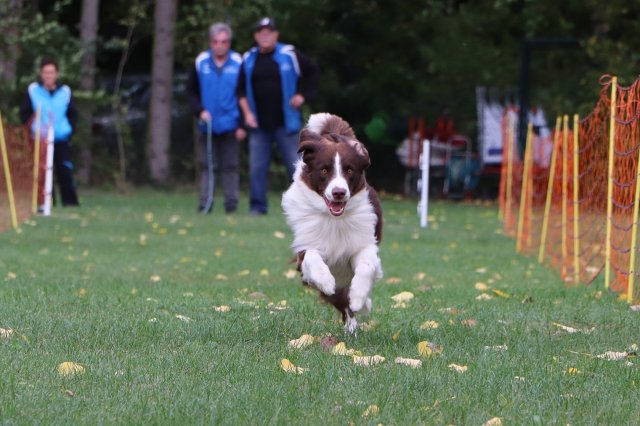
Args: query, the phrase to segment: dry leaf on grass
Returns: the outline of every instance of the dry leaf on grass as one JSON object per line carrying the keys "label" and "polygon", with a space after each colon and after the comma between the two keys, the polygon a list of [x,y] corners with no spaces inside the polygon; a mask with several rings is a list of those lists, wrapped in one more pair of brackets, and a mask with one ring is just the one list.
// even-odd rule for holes
{"label": "dry leaf on grass", "polygon": [[319,342],[320,346],[323,350],[332,350],[337,344],[338,343],[337,338],[331,335],[327,335],[322,337]]}
{"label": "dry leaf on grass", "polygon": [[8,338],[12,337],[15,333],[15,330],[14,330],[10,328],[0,328],[0,338]]}
{"label": "dry leaf on grass", "polygon": [[364,366],[371,366],[379,364],[385,361],[385,357],[378,355],[368,356],[364,356],[354,355],[353,358],[354,364]]}
{"label": "dry leaf on grass", "polygon": [[477,320],[473,319],[465,319],[461,321],[461,324],[469,327],[473,327],[477,326]]}
{"label": "dry leaf on grass", "polygon": [[284,239],[286,235],[282,232],[280,231],[274,231],[273,236],[276,238],[280,239]]}
{"label": "dry leaf on grass", "polygon": [[302,336],[297,339],[290,340],[288,344],[288,347],[294,349],[300,349],[309,346],[314,343],[315,339],[314,337],[308,334],[303,334]]}
{"label": "dry leaf on grass", "polygon": [[156,275],[151,275],[149,279],[150,279],[151,282],[157,282],[161,281],[161,277],[159,275],[155,274]]}
{"label": "dry leaf on grass", "polygon": [[391,297],[394,301],[398,303],[401,302],[407,302],[413,299],[414,298],[414,294],[408,291],[404,291],[402,292],[397,294]]}
{"label": "dry leaf on grass", "polygon": [[594,328],[588,329],[579,329],[563,325],[563,324],[552,322],[551,324],[557,327],[561,330],[566,332],[570,334],[576,333],[580,333],[589,334],[592,330],[593,332]]}
{"label": "dry leaf on grass", "polygon": [[498,289],[492,289],[492,292],[496,295],[502,298],[506,298],[507,299],[511,297],[512,296],[507,293]]}
{"label": "dry leaf on grass", "polygon": [[443,349],[442,347],[428,341],[420,341],[417,346],[418,352],[421,356],[426,357],[436,354],[442,353]]}
{"label": "dry leaf on grass", "polygon": [[378,406],[373,404],[368,406],[366,410],[363,412],[362,417],[375,417],[379,414],[379,410],[380,411]]}
{"label": "dry leaf on grass", "polygon": [[72,376],[76,374],[81,374],[85,372],[85,368],[81,365],[73,362],[63,362],[57,366],[57,371],[59,375],[65,377]]}
{"label": "dry leaf on grass", "polygon": [[476,273],[483,274],[487,272],[487,268],[483,267],[479,268],[478,267],[475,271]]}
{"label": "dry leaf on grass", "polygon": [[331,353],[335,355],[346,356],[352,356],[356,355],[360,356],[363,354],[359,351],[357,351],[353,349],[347,349],[346,344],[343,342],[339,342],[332,347]]}
{"label": "dry leaf on grass", "polygon": [[476,282],[474,286],[476,290],[483,291],[483,292],[488,290],[489,289],[488,285],[482,282]]}
{"label": "dry leaf on grass", "polygon": [[400,357],[396,357],[395,362],[397,364],[399,364],[409,366],[413,368],[420,368],[422,365],[422,361],[418,359],[413,359]]}
{"label": "dry leaf on grass", "polygon": [[495,345],[493,346],[484,346],[484,349],[487,350],[502,351],[506,351],[508,350],[508,346],[506,345]]}
{"label": "dry leaf on grass", "polygon": [[175,314],[175,318],[176,318],[184,322],[190,322],[193,320],[190,317],[179,314]]}
{"label": "dry leaf on grass", "polygon": [[475,300],[481,301],[494,299],[492,298],[494,297],[486,293],[481,293],[480,295],[476,296]]}
{"label": "dry leaf on grass", "polygon": [[213,306],[212,309],[217,312],[229,312],[231,309],[231,307],[227,305],[222,305],[218,306]]}
{"label": "dry leaf on grass", "polygon": [[439,323],[435,321],[431,320],[427,320],[429,321],[425,321],[420,327],[421,330],[427,330],[436,329],[439,327]]}
{"label": "dry leaf on grass", "polygon": [[640,312],[640,305],[631,305],[630,308],[631,311],[636,312]]}
{"label": "dry leaf on grass", "polygon": [[297,277],[297,271],[293,269],[288,269],[284,274],[285,278],[289,279],[293,279]]}
{"label": "dry leaf on grass", "polygon": [[309,369],[296,366],[290,361],[288,359],[284,358],[280,361],[280,366],[283,371],[290,373],[299,374],[303,374],[304,372],[309,371]]}
{"label": "dry leaf on grass", "polygon": [[377,322],[374,320],[369,320],[371,321],[360,323],[359,325],[359,329],[363,331],[370,331],[376,328],[377,326]]}
{"label": "dry leaf on grass", "polygon": [[502,419],[499,417],[494,417],[483,424],[482,426],[502,426]]}
{"label": "dry leaf on grass", "polygon": [[386,283],[391,284],[397,284],[401,282],[402,281],[401,278],[395,277],[391,277],[386,280]]}
{"label": "dry leaf on grass", "polygon": [[468,368],[466,365],[463,366],[452,363],[453,364],[449,364],[449,368],[457,372],[462,373],[466,372]]}

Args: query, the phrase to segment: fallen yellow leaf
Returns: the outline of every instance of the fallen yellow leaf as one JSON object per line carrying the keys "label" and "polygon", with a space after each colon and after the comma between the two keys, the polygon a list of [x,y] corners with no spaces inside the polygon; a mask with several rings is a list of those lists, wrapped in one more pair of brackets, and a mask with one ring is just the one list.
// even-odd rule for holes
{"label": "fallen yellow leaf", "polygon": [[397,294],[391,297],[394,301],[398,303],[403,302],[407,302],[413,299],[414,298],[414,294],[408,291],[404,291],[402,292]]}
{"label": "fallen yellow leaf", "polygon": [[380,411],[378,406],[373,404],[368,406],[366,410],[363,412],[362,417],[375,417],[379,414],[379,410]]}
{"label": "fallen yellow leaf", "polygon": [[71,376],[84,373],[85,369],[82,365],[72,362],[63,362],[57,366],[57,370],[59,375],[64,377]]}
{"label": "fallen yellow leaf", "polygon": [[502,426],[502,421],[500,417],[494,417],[483,424],[482,426]]}
{"label": "fallen yellow leaf", "polygon": [[356,365],[367,366],[371,366],[376,365],[385,361],[385,357],[379,355],[367,356],[362,356],[354,355],[353,358],[354,362]]}
{"label": "fallen yellow leaf", "polygon": [[154,282],[158,282],[161,281],[161,277],[160,276],[156,274],[157,275],[154,275],[150,276],[150,281]]}
{"label": "fallen yellow leaf", "polygon": [[503,298],[510,298],[511,296],[505,292],[502,291],[498,289],[492,289],[492,292],[496,295]]}
{"label": "fallen yellow leaf", "polygon": [[292,279],[296,278],[297,274],[297,271],[292,269],[288,269],[284,274],[284,276],[288,279]]}
{"label": "fallen yellow leaf", "polygon": [[267,276],[269,275],[269,271],[266,269],[261,269],[259,274],[261,275],[259,276]]}
{"label": "fallen yellow leaf", "polygon": [[405,365],[409,366],[413,368],[420,368],[422,365],[422,361],[418,359],[413,359],[400,357],[396,357],[395,362],[397,364]]}
{"label": "fallen yellow leaf", "polygon": [[346,344],[343,342],[339,342],[332,348],[331,353],[335,355],[346,356],[362,355],[362,353],[353,349],[348,349],[346,348]]}
{"label": "fallen yellow leaf", "polygon": [[395,341],[396,340],[398,339],[401,333],[401,330],[399,330],[391,336],[391,339]]}
{"label": "fallen yellow leaf", "polygon": [[280,360],[280,365],[281,369],[288,373],[301,374],[309,370],[308,368],[304,368],[296,366],[290,361],[288,359],[284,358]]}
{"label": "fallen yellow leaf", "polygon": [[468,368],[465,364],[465,366],[458,365],[453,363],[448,366],[448,367],[453,370],[457,372],[462,373],[466,372]]}
{"label": "fallen yellow leaf", "polygon": [[310,345],[315,341],[314,337],[308,334],[303,334],[300,338],[292,340],[289,341],[288,346],[290,348],[296,349],[300,349],[306,347]]}
{"label": "fallen yellow leaf", "polygon": [[179,314],[175,314],[175,317],[180,320],[184,322],[190,322],[193,320],[190,317]]}
{"label": "fallen yellow leaf", "polygon": [[391,277],[386,280],[386,282],[389,284],[396,284],[401,282],[402,281],[401,278],[395,277]]}
{"label": "fallen yellow leaf", "polygon": [[420,327],[421,330],[427,330],[436,329],[439,327],[439,323],[435,321],[431,320],[424,322]]}
{"label": "fallen yellow leaf", "polygon": [[214,306],[212,309],[217,312],[228,312],[231,310],[230,306],[226,305],[222,305],[218,306]]}
{"label": "fallen yellow leaf", "polygon": [[487,291],[489,287],[488,286],[488,285],[482,282],[478,282],[474,285],[475,289],[476,289],[480,291]]}
{"label": "fallen yellow leaf", "polygon": [[427,341],[422,341],[417,344],[418,351],[421,356],[427,357],[436,354],[442,353],[443,349],[439,346],[431,342]]}
{"label": "fallen yellow leaf", "polygon": [[15,334],[15,330],[14,330],[10,328],[0,328],[0,338],[9,338]]}
{"label": "fallen yellow leaf", "polygon": [[273,235],[274,237],[279,239],[283,239],[285,238],[285,234],[283,232],[279,231],[275,231]]}

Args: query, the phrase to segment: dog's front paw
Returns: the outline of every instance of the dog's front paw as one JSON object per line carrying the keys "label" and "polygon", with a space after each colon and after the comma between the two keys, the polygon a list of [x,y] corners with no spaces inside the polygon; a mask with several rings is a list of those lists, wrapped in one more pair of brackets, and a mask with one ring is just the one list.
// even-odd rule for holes
{"label": "dog's front paw", "polygon": [[324,294],[328,296],[335,294],[336,288],[336,284],[335,279],[329,268],[324,262],[319,254],[315,251],[307,250],[304,260],[301,265],[301,271],[303,279],[306,283],[315,287]]}

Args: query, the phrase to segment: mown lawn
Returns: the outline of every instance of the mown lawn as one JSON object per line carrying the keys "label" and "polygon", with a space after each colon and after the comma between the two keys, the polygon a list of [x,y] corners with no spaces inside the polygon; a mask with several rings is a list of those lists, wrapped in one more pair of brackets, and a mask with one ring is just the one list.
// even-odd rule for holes
{"label": "mown lawn", "polygon": [[[640,420],[640,363],[634,356],[612,361],[596,357],[608,351],[624,352],[640,340],[640,315],[596,283],[588,287],[565,287],[556,272],[514,252],[515,242],[501,234],[496,205],[432,202],[430,228],[419,229],[415,201],[384,197],[385,229],[380,251],[386,277],[373,289],[373,312],[356,337],[344,336],[337,311],[318,302],[316,295],[303,287],[289,262],[291,235],[280,212],[278,193],[271,200],[271,213],[265,217],[250,217],[245,211],[226,217],[219,202],[213,215],[196,215],[196,193],[140,190],[126,197],[103,192],[82,193],[82,208],[55,209],[52,218],[35,217],[23,225],[21,234],[11,231],[0,234],[0,324],[5,337],[0,337],[0,424],[432,424],[480,425],[498,416],[504,424],[637,424]],[[364,355],[382,355],[386,361],[371,367],[356,365],[352,357],[335,355],[317,342],[303,349],[289,349],[288,342],[305,334],[320,338],[331,335]],[[84,366],[84,374],[61,376],[56,367],[67,360]],[[416,345],[428,340],[443,351],[422,357]],[[298,375],[280,369],[282,358],[308,370]],[[418,369],[393,363],[397,356],[423,360]],[[399,308],[391,297],[406,290],[415,296]],[[465,372],[454,371],[450,364],[468,367]],[[478,283],[488,286],[486,292],[476,289]]]}

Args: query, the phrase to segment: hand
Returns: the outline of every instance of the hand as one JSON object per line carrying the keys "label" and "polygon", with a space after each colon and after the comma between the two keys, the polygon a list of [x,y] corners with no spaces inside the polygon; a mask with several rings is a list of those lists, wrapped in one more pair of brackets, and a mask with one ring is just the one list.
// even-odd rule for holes
{"label": "hand", "polygon": [[235,136],[237,141],[241,141],[245,139],[247,135],[247,133],[245,129],[241,128],[237,128],[235,132]]}
{"label": "hand", "polygon": [[205,122],[210,122],[212,119],[212,117],[210,113],[205,109],[206,110],[202,110],[199,117],[200,119],[201,120]]}
{"label": "hand", "polygon": [[253,128],[257,128],[258,126],[256,118],[254,114],[250,112],[246,114],[245,115],[245,123],[248,127]]}
{"label": "hand", "polygon": [[299,94],[295,94],[290,100],[290,102],[289,102],[292,107],[297,109],[298,108],[305,102],[305,98],[301,95]]}

